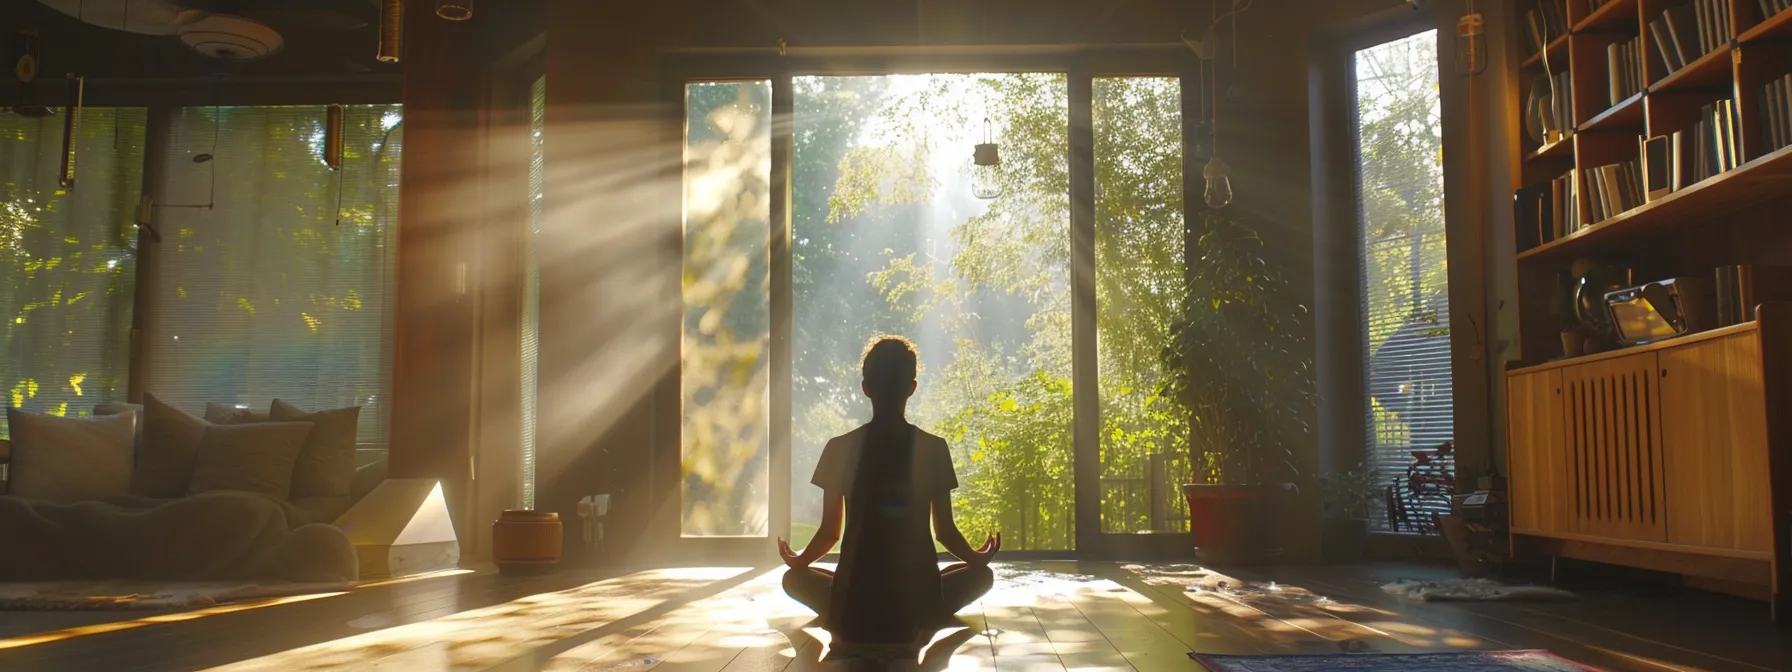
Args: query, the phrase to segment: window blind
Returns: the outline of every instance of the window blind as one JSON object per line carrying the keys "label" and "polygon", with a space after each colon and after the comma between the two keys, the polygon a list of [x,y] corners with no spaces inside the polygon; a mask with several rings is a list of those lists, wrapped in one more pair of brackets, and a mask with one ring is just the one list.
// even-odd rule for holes
{"label": "window blind", "polygon": [[[1428,31],[1356,52],[1361,323],[1366,387],[1364,417],[1366,427],[1365,466],[1374,472],[1378,486],[1402,481],[1414,460],[1413,451],[1433,449],[1453,437],[1452,384],[1441,131],[1436,31]],[[1408,512],[1421,516],[1449,511],[1447,499],[1427,498]],[[1373,522],[1381,529],[1391,529],[1388,510],[1371,506]]]}
{"label": "window blind", "polygon": [[184,108],[175,113],[165,156],[155,157],[166,177],[156,199],[161,244],[147,357],[147,390],[175,406],[197,413],[208,401],[264,410],[275,397],[310,410],[362,405],[358,440],[364,444],[384,444],[388,424],[394,254],[402,133],[400,109],[395,104],[345,107],[342,168],[333,171],[322,163],[326,106]]}
{"label": "window blind", "polygon": [[531,87],[531,141],[529,235],[525,247],[525,274],[521,352],[522,408],[522,430],[521,443],[523,508],[534,509],[536,480],[536,439],[539,347],[539,301],[540,273],[539,258],[536,246],[544,217],[544,183],[545,75],[534,81]]}
{"label": "window blind", "polygon": [[[97,403],[125,398],[135,278],[135,229],[132,225],[141,190],[146,113],[142,108],[86,108],[82,113],[75,150],[76,185],[64,190],[59,183],[65,117],[62,111],[40,119],[0,113],[0,270],[6,281],[0,288],[0,383],[8,391],[10,406],[60,415],[88,415]],[[4,417],[0,417],[0,436],[9,436]]]}

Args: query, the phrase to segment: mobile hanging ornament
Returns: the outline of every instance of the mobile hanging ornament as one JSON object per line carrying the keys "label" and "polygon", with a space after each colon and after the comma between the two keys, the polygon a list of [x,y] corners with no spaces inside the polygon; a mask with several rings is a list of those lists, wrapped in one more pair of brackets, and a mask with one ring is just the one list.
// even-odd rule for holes
{"label": "mobile hanging ornament", "polygon": [[35,80],[39,72],[38,43],[38,36],[35,30],[27,29],[18,32],[14,38],[14,47],[12,51],[13,73],[16,81],[21,85],[28,84]]}

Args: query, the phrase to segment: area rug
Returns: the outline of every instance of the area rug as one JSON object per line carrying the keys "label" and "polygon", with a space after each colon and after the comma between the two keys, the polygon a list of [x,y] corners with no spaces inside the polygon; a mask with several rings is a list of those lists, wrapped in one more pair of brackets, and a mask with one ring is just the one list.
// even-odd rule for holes
{"label": "area rug", "polygon": [[0,610],[27,611],[166,609],[189,609],[257,599],[350,590],[350,584],[334,583],[325,584],[305,583],[102,581],[58,581],[54,582],[0,582]]}
{"label": "area rug", "polygon": [[1435,581],[1421,581],[1399,580],[1381,587],[1387,593],[1416,600],[1435,601],[1554,601],[1575,599],[1575,595],[1567,591],[1543,586],[1510,586],[1486,579],[1452,579]]}
{"label": "area rug", "polygon": [[1210,672],[1599,672],[1593,669],[1540,650],[1515,650],[1511,651],[1478,651],[1439,653],[1397,654],[1249,655],[1212,655],[1189,653],[1190,657]]}

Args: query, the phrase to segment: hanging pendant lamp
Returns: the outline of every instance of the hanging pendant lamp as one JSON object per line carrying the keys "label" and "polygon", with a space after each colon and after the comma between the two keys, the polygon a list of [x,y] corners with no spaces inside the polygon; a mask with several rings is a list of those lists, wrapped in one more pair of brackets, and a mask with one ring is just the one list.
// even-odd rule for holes
{"label": "hanging pendant lamp", "polygon": [[974,146],[972,173],[972,193],[977,198],[987,200],[998,198],[1003,192],[1005,187],[1002,175],[998,144],[993,139],[992,123],[987,117],[984,121],[984,141]]}
{"label": "hanging pendant lamp", "polygon": [[72,190],[76,184],[76,147],[83,103],[84,78],[70,73],[68,77],[68,102],[65,112],[64,134],[59,177],[59,185],[66,190]]}

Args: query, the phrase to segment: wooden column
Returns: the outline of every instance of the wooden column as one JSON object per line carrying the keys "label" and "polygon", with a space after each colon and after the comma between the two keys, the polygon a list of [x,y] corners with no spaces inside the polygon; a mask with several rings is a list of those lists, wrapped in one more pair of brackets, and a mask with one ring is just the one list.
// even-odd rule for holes
{"label": "wooden column", "polygon": [[434,16],[432,3],[412,1],[406,9],[403,54],[403,150],[397,242],[395,330],[391,400],[393,406],[389,462],[392,478],[440,478],[451,495],[473,477],[471,442],[474,349],[477,313],[475,251],[480,219],[478,175],[482,161],[478,117],[484,82],[474,45],[475,22],[449,22]]}
{"label": "wooden column", "polygon": [[622,562],[646,552],[652,521],[677,518],[678,495],[652,477],[655,456],[676,458],[678,449],[679,265],[680,261],[678,116],[676,108],[663,104],[657,65],[660,49],[692,20],[679,2],[607,4],[575,0],[554,0],[549,7],[549,34],[546,54],[545,223],[539,237],[541,327],[537,439],[537,509],[558,512],[573,531],[578,500],[591,494],[612,496],[604,543],[588,550],[576,534],[569,534],[565,564]]}

